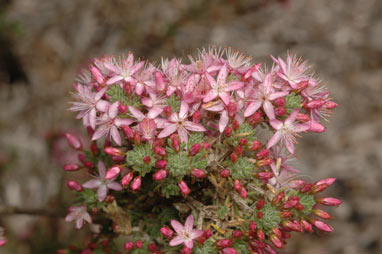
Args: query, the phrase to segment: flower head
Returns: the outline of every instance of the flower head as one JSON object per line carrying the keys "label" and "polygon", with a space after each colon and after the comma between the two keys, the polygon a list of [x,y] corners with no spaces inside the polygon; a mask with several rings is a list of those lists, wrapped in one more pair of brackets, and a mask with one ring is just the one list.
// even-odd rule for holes
{"label": "flower head", "polygon": [[65,217],[65,221],[69,222],[75,220],[76,222],[76,228],[79,229],[82,227],[85,221],[91,224],[92,223],[92,219],[87,211],[87,210],[86,206],[81,206],[77,207],[73,206],[69,208],[69,214]]}
{"label": "flower head", "polygon": [[183,244],[188,248],[192,249],[193,247],[193,240],[203,235],[204,231],[195,229],[193,229],[194,219],[193,215],[192,214],[187,217],[187,218],[184,226],[177,221],[175,220],[171,220],[171,224],[177,234],[177,236],[170,241],[169,245],[172,246],[176,246],[182,244]]}

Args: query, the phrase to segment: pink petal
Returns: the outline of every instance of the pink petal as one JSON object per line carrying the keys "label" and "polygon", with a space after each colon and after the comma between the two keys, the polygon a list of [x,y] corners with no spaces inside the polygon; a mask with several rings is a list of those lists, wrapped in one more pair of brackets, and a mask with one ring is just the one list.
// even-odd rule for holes
{"label": "pink petal", "polygon": [[105,68],[106,68],[110,71],[116,73],[118,73],[119,72],[117,68],[112,64],[105,62],[104,64]]}
{"label": "pink petal", "polygon": [[205,75],[208,81],[212,88],[215,88],[217,85],[217,83],[213,77],[208,73],[205,74]]}
{"label": "pink petal", "polygon": [[188,104],[186,102],[182,101],[181,104],[179,114],[179,118],[181,119],[185,119],[187,117],[189,108]]}
{"label": "pink petal", "polygon": [[272,103],[268,101],[264,101],[263,103],[263,107],[264,111],[268,117],[270,119],[274,119],[275,117],[274,113],[274,109]]}
{"label": "pink petal", "polygon": [[169,124],[159,133],[158,138],[163,138],[169,136],[173,133],[178,129],[178,126],[175,124]]}
{"label": "pink petal", "polygon": [[145,61],[140,61],[140,62],[136,64],[132,70],[132,73],[134,73],[143,67],[145,63]]}
{"label": "pink petal", "polygon": [[228,70],[226,65],[224,64],[222,68],[221,68],[217,77],[217,82],[221,84],[224,84],[226,81],[228,74]]}
{"label": "pink petal", "polygon": [[173,228],[176,232],[177,234],[181,234],[184,230],[184,228],[182,224],[175,220],[171,220],[170,222]]}
{"label": "pink petal", "polygon": [[121,168],[118,166],[114,166],[111,168],[106,172],[105,179],[112,179],[116,177],[121,171]]}
{"label": "pink petal", "polygon": [[115,182],[110,182],[112,183],[108,183],[107,186],[109,188],[116,191],[121,191],[122,189],[122,187],[119,183]]}
{"label": "pink petal", "polygon": [[123,79],[123,77],[119,75],[117,75],[113,77],[106,82],[107,85],[110,85],[115,83]]}
{"label": "pink petal", "polygon": [[239,81],[233,80],[235,81],[232,81],[230,86],[228,87],[228,91],[232,91],[237,90],[243,87],[244,85],[244,83]]}
{"label": "pink petal", "polygon": [[223,101],[226,105],[228,105],[230,101],[230,97],[229,93],[225,92],[221,92],[220,91],[219,96]]}
{"label": "pink petal", "polygon": [[153,105],[153,100],[150,98],[145,97],[141,99],[142,103],[143,104],[148,107],[152,107]]}
{"label": "pink petal", "polygon": [[228,124],[229,120],[228,112],[225,109],[221,114],[219,122],[219,129],[220,133],[224,133],[223,132]]}
{"label": "pink petal", "polygon": [[271,93],[273,94],[269,95],[269,98],[268,96],[269,100],[273,100],[280,97],[284,97],[284,96],[288,95],[288,92],[274,92],[276,93]]}
{"label": "pink petal", "polygon": [[204,95],[203,102],[207,102],[211,101],[217,97],[218,95],[217,91],[216,91],[213,89],[210,90],[210,92],[209,90],[205,96]]}
{"label": "pink petal", "polygon": [[108,87],[105,87],[103,88],[99,91],[97,92],[94,98],[95,98],[95,101],[97,101],[101,99],[101,98],[105,93],[108,89]]}
{"label": "pink petal", "polygon": [[119,144],[117,145],[121,146],[122,142],[120,134],[116,126],[112,126],[110,130],[111,137],[112,137],[116,144]]}
{"label": "pink petal", "polygon": [[103,125],[99,127],[95,132],[92,137],[92,139],[93,141],[98,139],[104,136],[108,132],[108,128],[105,126]]}
{"label": "pink petal", "polygon": [[300,109],[296,109],[292,111],[290,115],[286,118],[285,123],[286,124],[290,124],[294,122],[298,114],[299,110]]}
{"label": "pink petal", "polygon": [[129,111],[130,111],[135,118],[139,121],[142,121],[145,117],[145,116],[141,111],[136,108],[132,106],[128,106]]}
{"label": "pink petal", "polygon": [[154,119],[159,115],[162,113],[163,109],[163,108],[158,107],[154,107],[152,108],[151,108],[147,114],[147,117],[150,119]]}
{"label": "pink petal", "polygon": [[110,118],[114,119],[118,114],[119,101],[117,101],[112,104],[110,106],[108,110],[108,114]]}
{"label": "pink petal", "polygon": [[172,95],[176,90],[177,88],[173,86],[169,86],[166,92],[166,94],[168,97]]}
{"label": "pink petal", "polygon": [[287,67],[285,62],[279,57],[278,58],[278,62],[283,72],[286,73],[287,71],[286,67],[287,69]]}
{"label": "pink petal", "polygon": [[96,105],[96,109],[102,112],[104,112],[108,111],[108,109],[110,105],[110,103],[106,101],[102,100],[99,100]]}
{"label": "pink petal", "polygon": [[73,221],[76,217],[76,213],[72,212],[73,213],[69,213],[65,218],[65,221],[68,222],[69,222]]}
{"label": "pink petal", "polygon": [[285,144],[288,150],[291,154],[294,154],[294,150],[295,150],[293,142],[289,139],[284,139]]}
{"label": "pink petal", "polygon": [[86,212],[83,216],[84,220],[88,222],[90,225],[92,223],[92,219],[90,215]]}
{"label": "pink petal", "polygon": [[262,104],[262,103],[263,102],[255,100],[257,101],[254,101],[250,102],[246,109],[244,113],[244,117],[248,117],[252,115],[259,109]]}
{"label": "pink petal", "polygon": [[184,241],[184,239],[180,236],[176,236],[176,237],[172,239],[169,243],[170,246],[176,246],[183,243]]}
{"label": "pink petal", "polygon": [[94,179],[90,180],[86,182],[82,185],[84,188],[88,188],[90,189],[97,188],[103,183],[98,179]]}
{"label": "pink petal", "polygon": [[279,131],[277,131],[268,142],[267,145],[267,149],[271,148],[273,146],[279,142],[282,136],[281,132]]}
{"label": "pink petal", "polygon": [[99,175],[103,178],[105,177],[106,173],[106,168],[104,163],[102,163],[104,162],[100,160],[98,163],[98,169]]}
{"label": "pink petal", "polygon": [[186,128],[181,127],[179,129],[178,127],[178,132],[181,144],[182,143],[187,143],[188,141],[188,134],[186,130],[184,129]]}
{"label": "pink petal", "polygon": [[98,189],[97,191],[98,201],[101,202],[106,198],[107,192],[108,190],[106,185],[101,185]]}
{"label": "pink petal", "polygon": [[159,129],[165,128],[166,124],[168,123],[167,120],[159,118],[155,119],[154,120],[157,126],[157,128],[161,128]]}
{"label": "pink petal", "polygon": [[309,125],[305,124],[295,124],[293,128],[295,132],[300,132],[307,131],[310,127]]}
{"label": "pink petal", "polygon": [[82,218],[78,218],[76,221],[76,228],[79,229],[82,227],[83,223],[83,219]]}
{"label": "pink petal", "polygon": [[136,94],[141,95],[143,93],[144,89],[144,85],[141,83],[137,83],[135,86],[135,88]]}
{"label": "pink petal", "polygon": [[89,112],[88,116],[88,120],[90,125],[94,130],[96,126],[96,109],[94,108]]}
{"label": "pink petal", "polygon": [[272,119],[271,121],[270,119],[270,125],[276,130],[278,130],[282,128],[283,124],[282,122],[276,119]]}
{"label": "pink petal", "polygon": [[115,126],[120,127],[124,125],[128,125],[127,126],[133,123],[134,122],[130,119],[126,118],[116,118],[114,122]]}
{"label": "pink petal", "polygon": [[190,231],[188,232],[192,231],[194,222],[194,218],[192,214],[190,214],[187,218],[185,222],[185,226],[184,227],[185,231]]}
{"label": "pink petal", "polygon": [[203,235],[204,233],[204,231],[203,230],[199,230],[195,229],[193,230],[192,230],[191,234],[191,238],[194,239],[195,239]]}
{"label": "pink petal", "polygon": [[183,242],[185,243],[184,244],[187,248],[192,249],[193,247],[193,240],[187,240]]}
{"label": "pink petal", "polygon": [[185,121],[183,124],[184,127],[188,130],[192,131],[201,132],[206,131],[206,130],[202,125],[194,123],[194,122],[189,121]]}

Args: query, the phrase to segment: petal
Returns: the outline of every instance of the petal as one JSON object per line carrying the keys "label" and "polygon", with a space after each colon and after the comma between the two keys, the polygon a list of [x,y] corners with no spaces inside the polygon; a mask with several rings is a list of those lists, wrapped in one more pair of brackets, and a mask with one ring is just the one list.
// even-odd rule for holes
{"label": "petal", "polygon": [[167,120],[160,118],[156,118],[158,119],[154,119],[155,122],[157,126],[157,128],[161,128],[159,129],[165,128],[166,124],[168,123]]}
{"label": "petal", "polygon": [[265,112],[269,119],[273,119],[275,118],[273,104],[268,101],[264,101],[263,106],[264,112]]}
{"label": "petal", "polygon": [[192,249],[193,247],[193,240],[187,240],[183,242],[185,243],[184,244],[187,248]]}
{"label": "petal", "polygon": [[284,97],[284,96],[288,95],[288,92],[284,91],[286,92],[278,92],[272,93],[271,96],[270,94],[268,98],[270,99],[268,100],[273,100],[280,97]]}
{"label": "petal", "polygon": [[103,182],[98,179],[93,179],[91,180],[90,180],[86,182],[82,185],[85,188],[90,188],[88,189],[98,188],[102,183]]}
{"label": "petal", "polygon": [[226,105],[228,105],[230,101],[230,97],[229,93],[225,92],[221,92],[220,91],[219,96]]}
{"label": "petal", "polygon": [[98,139],[102,137],[107,134],[108,130],[109,129],[105,126],[103,125],[99,127],[95,132],[92,137],[92,139],[93,141]]}
{"label": "petal", "polygon": [[229,120],[228,112],[225,109],[221,114],[219,122],[219,129],[220,133],[224,133],[223,132],[228,124]]}
{"label": "petal", "polygon": [[267,149],[271,148],[273,146],[279,142],[282,136],[281,132],[279,131],[277,131],[268,142],[267,145]]}
{"label": "petal", "polygon": [[154,103],[153,105],[153,100],[150,98],[145,97],[141,99],[143,105],[145,105],[147,107],[153,107]]}
{"label": "petal", "polygon": [[102,162],[104,161],[99,160],[98,165],[98,169],[99,175],[103,178],[105,177],[106,173],[106,168],[104,163]]}
{"label": "petal", "polygon": [[207,130],[202,126],[203,125],[197,124],[196,123],[189,121],[187,121],[183,123],[183,125],[187,130],[200,132],[205,131]]}
{"label": "petal", "polygon": [[111,137],[112,137],[116,144],[119,144],[117,145],[121,146],[122,142],[120,134],[116,126],[112,126],[110,130]]}
{"label": "petal", "polygon": [[96,109],[94,108],[89,112],[88,119],[89,123],[92,128],[95,129],[96,123]]}
{"label": "petal", "polygon": [[147,117],[150,119],[155,119],[158,115],[162,113],[163,109],[163,108],[158,107],[154,107],[152,108],[151,108],[147,114]]}
{"label": "petal", "polygon": [[244,83],[239,81],[234,81],[236,80],[232,81],[230,85],[227,90],[230,91],[238,90],[239,89],[243,87],[244,85]]}
{"label": "petal", "polygon": [[205,75],[208,81],[212,88],[216,87],[217,85],[216,81],[215,80],[209,73],[205,73]]}
{"label": "petal", "polygon": [[270,119],[270,125],[276,130],[278,130],[282,128],[283,124],[282,122],[276,119],[272,119],[271,121]]}
{"label": "petal", "polygon": [[183,243],[184,241],[184,239],[180,236],[176,236],[176,237],[172,239],[169,243],[170,246],[176,246]]}
{"label": "petal", "polygon": [[228,74],[228,70],[226,65],[224,64],[222,68],[221,68],[217,77],[217,82],[221,84],[224,84],[226,81]]}
{"label": "petal", "polygon": [[296,109],[292,111],[290,115],[286,118],[285,123],[286,124],[290,124],[294,122],[298,114],[299,110],[300,109]]}
{"label": "petal", "polygon": [[111,119],[113,119],[118,115],[118,111],[119,101],[117,101],[112,104],[110,106],[108,110],[108,114]]}
{"label": "petal", "polygon": [[106,185],[101,185],[98,189],[97,191],[98,201],[101,202],[106,198],[107,193],[108,189]]}
{"label": "petal", "polygon": [[186,102],[182,101],[181,104],[179,114],[179,118],[181,119],[185,119],[187,117],[189,108],[188,104]]}
{"label": "petal", "polygon": [[76,221],[76,228],[79,229],[82,227],[83,223],[83,219],[82,218],[78,218]]}
{"label": "petal", "polygon": [[69,213],[65,218],[65,221],[68,222],[69,222],[73,221],[76,217],[76,213],[72,212],[73,213]]}
{"label": "petal", "polygon": [[134,122],[130,119],[126,118],[117,118],[116,120],[115,118],[114,124],[118,127],[120,127],[124,125],[128,125],[127,126],[133,123]]}
{"label": "petal", "polygon": [[203,102],[208,102],[216,98],[218,95],[217,91],[214,90],[214,89],[210,89],[212,90],[208,91],[206,95],[205,96],[204,95]]}
{"label": "petal", "polygon": [[254,114],[260,107],[262,103],[261,101],[256,101],[258,100],[250,102],[246,109],[244,113],[244,117],[248,117]]}
{"label": "petal", "polygon": [[111,182],[107,184],[107,187],[113,190],[117,191],[121,191],[122,189],[122,187],[119,183],[115,182]]}
{"label": "petal", "polygon": [[286,147],[287,147],[288,151],[292,154],[294,154],[295,149],[294,146],[293,142],[289,139],[284,139]]}
{"label": "petal", "polygon": [[188,139],[188,134],[185,128],[184,127],[180,127],[179,129],[178,127],[178,132],[181,144],[182,143],[187,143]]}
{"label": "petal", "polygon": [[105,93],[108,89],[108,87],[105,87],[96,93],[94,98],[96,102],[97,101],[101,99],[101,98]]}
{"label": "petal", "polygon": [[185,222],[185,226],[184,227],[185,231],[187,231],[191,232],[193,228],[194,220],[194,218],[192,214],[190,214],[187,218]]}
{"label": "petal", "polygon": [[169,124],[159,133],[158,138],[163,138],[169,136],[173,133],[178,129],[178,126],[175,124],[169,123],[171,124]]}
{"label": "petal", "polygon": [[191,234],[191,238],[194,239],[195,239],[203,235],[204,233],[204,231],[203,230],[199,230],[195,229],[193,230],[192,230]]}
{"label": "petal", "polygon": [[181,234],[184,230],[184,228],[182,224],[175,220],[171,220],[170,222],[173,228],[176,232],[177,234]]}
{"label": "petal", "polygon": [[293,128],[295,132],[300,132],[307,131],[310,127],[309,125],[305,124],[295,124]]}
{"label": "petal", "polygon": [[119,72],[117,67],[112,64],[105,62],[104,64],[105,68],[106,68],[110,71],[116,73],[118,73]]}
{"label": "petal", "polygon": [[89,223],[90,225],[92,223],[92,219],[88,212],[85,212],[83,215],[83,219]]}
{"label": "petal", "polygon": [[145,117],[145,116],[141,111],[136,108],[132,106],[128,106],[128,108],[131,113],[138,121],[142,121]]}
{"label": "petal", "polygon": [[117,75],[113,77],[106,82],[107,85],[110,85],[115,83],[123,79],[123,77],[119,75]]}
{"label": "petal", "polygon": [[108,109],[110,105],[110,103],[106,101],[103,100],[99,100],[96,105],[96,109],[102,112],[106,112]]}

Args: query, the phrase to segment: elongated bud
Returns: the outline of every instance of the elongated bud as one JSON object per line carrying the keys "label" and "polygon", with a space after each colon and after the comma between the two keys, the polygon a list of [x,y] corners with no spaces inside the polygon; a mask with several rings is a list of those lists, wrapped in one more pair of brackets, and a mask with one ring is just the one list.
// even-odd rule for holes
{"label": "elongated bud", "polygon": [[322,210],[318,209],[312,209],[312,213],[321,218],[326,219],[330,219],[333,217],[330,214]]}
{"label": "elongated bud", "polygon": [[159,71],[155,73],[155,81],[157,88],[159,91],[163,91],[165,88],[165,84],[163,80],[163,75],[162,77],[161,71],[160,73]]}
{"label": "elongated bud", "polygon": [[121,181],[122,186],[125,187],[130,183],[133,178],[133,174],[134,173],[130,172],[128,173],[124,176],[123,177]]}
{"label": "elongated bud", "polygon": [[65,136],[68,142],[74,149],[78,150],[82,150],[82,145],[79,139],[75,136],[69,133],[65,133]]}
{"label": "elongated bud", "polygon": [[106,172],[105,179],[112,179],[119,175],[119,174],[121,171],[121,169],[119,165],[116,165],[112,167]]}
{"label": "elongated bud", "polygon": [[265,203],[264,199],[259,199],[256,203],[256,208],[259,210],[263,208],[265,204]]}
{"label": "elongated bud", "polygon": [[272,203],[275,204],[280,204],[284,198],[285,194],[285,192],[283,191],[279,193],[273,198]]}
{"label": "elongated bud", "polygon": [[188,248],[189,247],[184,247],[181,252],[181,254],[191,254],[192,253],[192,249]]}
{"label": "elongated bud", "polygon": [[200,122],[200,116],[201,118],[200,113],[197,109],[193,114],[192,117],[192,121],[195,123],[199,124]]}
{"label": "elongated bud", "polygon": [[126,156],[125,155],[122,155],[118,156],[113,156],[111,157],[113,161],[118,163],[119,162],[124,162],[126,160]]}
{"label": "elongated bud", "polygon": [[180,144],[178,136],[175,134],[176,135],[171,135],[172,145],[173,149],[177,152],[179,152],[180,148]]}
{"label": "elongated bud", "polygon": [[161,228],[160,231],[163,236],[167,238],[172,238],[174,234],[173,229],[172,231],[169,227],[165,226]]}
{"label": "elongated bud", "polygon": [[300,223],[305,231],[310,233],[314,232],[313,231],[312,225],[308,222],[306,220],[302,219],[300,222]]}
{"label": "elongated bud", "polygon": [[153,179],[157,181],[160,181],[166,178],[168,174],[168,173],[165,169],[161,169],[159,170],[153,174]]}
{"label": "elongated bud", "polygon": [[162,169],[166,168],[168,164],[169,163],[165,160],[160,160],[156,161],[156,167]]}
{"label": "elongated bud", "polygon": [[207,237],[205,238],[208,239],[213,235],[213,232],[212,231],[208,229],[209,230],[205,230],[203,236]]}
{"label": "elongated bud", "polygon": [[321,133],[326,131],[326,127],[324,126],[320,123],[316,121],[312,120],[308,122],[309,126],[309,127],[308,131],[310,132],[317,133]]}
{"label": "elongated bud", "polygon": [[139,249],[143,247],[143,243],[142,240],[137,240],[135,243],[135,247]]}
{"label": "elongated bud", "polygon": [[242,186],[240,182],[240,180],[236,179],[234,182],[234,189],[239,192],[241,190]]}
{"label": "elongated bud", "polygon": [[267,180],[275,176],[274,175],[272,172],[262,171],[264,172],[260,172],[256,174],[256,177],[261,180]]}
{"label": "elongated bud", "polygon": [[91,144],[90,148],[93,155],[98,155],[99,152],[98,151],[97,142],[96,141],[92,141]]}
{"label": "elongated bud", "polygon": [[198,178],[202,178],[206,177],[206,174],[203,170],[199,169],[195,169],[197,168],[191,170],[193,171],[191,172],[194,177]]}
{"label": "elongated bud", "polygon": [[77,182],[73,180],[67,182],[67,187],[73,190],[77,190],[75,191],[81,192],[83,189],[83,187]]}
{"label": "elongated bud", "polygon": [[286,202],[282,204],[282,208],[285,209],[290,209],[296,206],[299,202],[298,200],[290,200],[286,201]]}
{"label": "elongated bud", "polygon": [[206,150],[210,148],[211,146],[209,143],[205,142],[202,143],[204,149]]}
{"label": "elongated bud", "polygon": [[195,144],[190,148],[190,152],[188,153],[192,156],[195,156],[201,149],[201,144],[197,143]]}
{"label": "elongated bud", "polygon": [[106,147],[105,149],[104,147],[104,152],[109,155],[114,156],[120,156],[124,154],[120,149],[112,147]]}
{"label": "elongated bud", "polygon": [[148,249],[152,252],[155,252],[157,249],[157,245],[156,247],[155,243],[152,243],[148,245]]}
{"label": "elongated bud", "polygon": [[270,237],[270,239],[274,246],[280,249],[283,247],[281,240],[275,235],[273,233]]}
{"label": "elongated bud", "polygon": [[222,169],[224,170],[220,171],[220,175],[222,178],[226,178],[229,177],[230,173],[228,169]]}
{"label": "elongated bud", "polygon": [[285,211],[281,212],[281,217],[286,218],[292,217],[293,215],[293,213],[289,211]]}
{"label": "elongated bud", "polygon": [[315,227],[321,231],[328,232],[332,232],[333,230],[333,228],[329,225],[319,220],[314,219],[310,219],[310,223],[315,226]]}
{"label": "elongated bud", "polygon": [[282,233],[279,228],[276,227],[272,229],[273,233],[279,238],[282,238]]}
{"label": "elongated bud", "polygon": [[263,242],[265,239],[265,235],[263,230],[262,229],[258,229],[260,230],[257,230],[257,237],[259,241]]}
{"label": "elongated bud", "polygon": [[216,242],[216,246],[219,248],[225,248],[231,246],[233,244],[233,240],[231,239],[222,239]]}
{"label": "elongated bud", "polygon": [[327,101],[324,105],[325,108],[330,109],[336,108],[338,105],[338,104],[332,101]]}
{"label": "elongated bud", "polygon": [[260,211],[258,211],[257,214],[257,218],[261,219],[264,215],[264,213]]}
{"label": "elongated bud", "polygon": [[235,147],[234,152],[236,154],[239,156],[241,156],[243,152],[243,147],[240,145],[239,145]]}
{"label": "elongated bud", "polygon": [[154,153],[161,156],[166,156],[166,152],[165,148],[164,148],[160,146],[155,146],[154,149]]}
{"label": "elongated bud", "polygon": [[140,134],[137,132],[135,132],[133,137],[133,141],[134,143],[139,145],[140,144],[141,144],[142,139]]}
{"label": "elongated bud", "polygon": [[225,138],[226,137],[228,138],[232,136],[232,128],[230,127],[226,127],[224,131]]}
{"label": "elongated bud", "polygon": [[249,122],[251,125],[255,125],[261,122],[262,120],[262,116],[261,112],[256,112],[249,118]]}
{"label": "elongated bud", "polygon": [[64,166],[64,170],[69,172],[70,171],[78,171],[80,167],[78,166],[80,165],[72,164],[67,164]]}
{"label": "elongated bud", "polygon": [[172,112],[171,106],[166,106],[163,111],[166,116],[170,116]]}
{"label": "elongated bud", "polygon": [[268,149],[263,149],[259,151],[256,155],[256,157],[258,160],[266,158],[269,156],[270,152]]}
{"label": "elongated bud", "polygon": [[179,188],[182,193],[182,194],[187,195],[191,192],[188,186],[184,180],[182,180],[178,182],[178,186]]}
{"label": "elongated bud", "polygon": [[137,190],[141,187],[141,183],[142,181],[141,176],[138,176],[134,178],[131,184],[131,188],[133,191]]}
{"label": "elongated bud", "polygon": [[254,140],[250,145],[249,149],[252,151],[255,151],[260,149],[262,145],[260,141],[256,140]]}
{"label": "elongated bud", "polygon": [[327,179],[323,179],[319,181],[314,184],[315,185],[327,184],[329,186],[333,184],[336,180],[336,178],[325,178]]}
{"label": "elongated bud", "polygon": [[246,199],[248,197],[248,193],[246,189],[243,187],[241,189],[240,187],[239,195],[244,199]]}
{"label": "elongated bud", "polygon": [[237,120],[233,120],[232,127],[233,130],[238,130],[238,129],[240,126],[239,122]]}
{"label": "elongated bud", "polygon": [[302,232],[302,228],[300,224],[298,223],[299,222],[295,223],[291,221],[283,221],[281,224],[285,227],[293,231],[300,232]]}
{"label": "elongated bud", "polygon": [[324,198],[320,198],[316,200],[316,202],[327,206],[337,206],[341,204],[343,202],[340,200],[335,198],[327,197],[322,197]]}
{"label": "elongated bud", "polygon": [[243,234],[242,231],[238,230],[236,230],[232,232],[232,236],[235,238],[241,238]]}
{"label": "elongated bud", "polygon": [[130,140],[133,139],[134,135],[134,133],[132,129],[128,126],[127,125],[123,125],[122,127],[122,131],[123,131],[125,137]]}
{"label": "elongated bud", "polygon": [[240,146],[244,146],[248,144],[248,140],[245,138],[241,138],[238,143],[239,143]]}
{"label": "elongated bud", "polygon": [[313,100],[304,104],[304,108],[309,109],[317,109],[323,106],[326,102],[325,100],[321,99],[316,99],[318,100]]}
{"label": "elongated bud", "polygon": [[88,161],[87,160],[84,164],[85,167],[89,169],[93,169],[94,168],[94,164],[92,162]]}
{"label": "elongated bud", "polygon": [[329,185],[324,183],[319,185],[315,184],[313,185],[311,191],[314,194],[321,192],[325,190],[326,190]]}
{"label": "elongated bud", "polygon": [[236,254],[238,253],[235,249],[231,247],[226,247],[228,248],[224,248],[221,253],[224,254]]}
{"label": "elongated bud", "polygon": [[282,106],[283,107],[279,107],[275,108],[274,112],[276,116],[279,116],[280,117],[286,114],[287,113],[287,109],[286,108]]}
{"label": "elongated bud", "polygon": [[230,156],[231,161],[234,163],[238,160],[238,155],[235,153],[231,153]]}
{"label": "elongated bud", "polygon": [[129,94],[131,94],[131,87],[129,82],[125,82],[123,88],[124,93]]}
{"label": "elongated bud", "polygon": [[306,88],[309,84],[309,80],[305,80],[307,81],[301,81],[301,82],[297,84],[297,86],[296,90],[300,91]]}
{"label": "elongated bud", "polygon": [[311,184],[307,184],[303,185],[303,186],[300,191],[302,193],[306,193],[311,191],[313,185]]}
{"label": "elongated bud", "polygon": [[301,113],[298,113],[296,119],[297,120],[304,123],[305,122],[310,121],[310,119],[309,115]]}
{"label": "elongated bud", "polygon": [[270,158],[267,158],[260,160],[256,162],[256,165],[259,167],[268,166],[272,164],[273,162],[274,161]]}
{"label": "elongated bud", "polygon": [[257,223],[253,221],[252,220],[249,224],[249,232],[255,232],[255,231],[257,228]]}

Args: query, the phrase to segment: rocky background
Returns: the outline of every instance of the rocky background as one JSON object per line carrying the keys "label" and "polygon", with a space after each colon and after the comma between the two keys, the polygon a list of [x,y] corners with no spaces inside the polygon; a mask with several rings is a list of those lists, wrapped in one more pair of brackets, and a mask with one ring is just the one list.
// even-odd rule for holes
{"label": "rocky background", "polygon": [[[269,61],[269,54],[285,56],[288,51],[307,59],[332,92],[332,96],[339,105],[327,126],[328,131],[320,135],[305,135],[297,148],[297,167],[311,179],[337,177],[338,181],[327,193],[345,201],[338,209],[330,209],[336,219],[332,223],[335,233],[300,237],[290,242],[283,253],[318,254],[375,254],[382,253],[382,197],[381,193],[382,131],[381,111],[382,95],[382,1],[378,0],[147,0],[64,0],[2,0],[0,4],[0,225],[5,227],[9,242],[0,252],[7,254],[49,254],[70,243],[83,241],[83,232],[75,231],[73,225],[66,224],[60,216],[69,205],[70,195],[66,189],[62,164],[74,158],[61,134],[65,131],[81,132],[81,124],[74,119],[75,115],[67,110],[73,81],[78,71],[91,58],[105,54],[117,54],[132,50],[138,56],[158,62],[161,56],[168,57],[174,56],[184,57],[207,45],[230,46],[253,57],[254,61]],[[44,216],[10,215],[19,212],[5,208],[41,209]]]}

